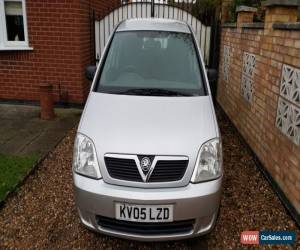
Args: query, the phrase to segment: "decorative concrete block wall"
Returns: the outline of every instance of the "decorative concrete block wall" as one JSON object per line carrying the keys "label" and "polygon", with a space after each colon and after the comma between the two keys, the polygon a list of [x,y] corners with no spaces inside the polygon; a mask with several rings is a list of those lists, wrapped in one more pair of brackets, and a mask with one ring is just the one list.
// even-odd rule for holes
{"label": "decorative concrete block wall", "polygon": [[278,185],[299,215],[300,209],[300,23],[296,23],[298,5],[297,1],[288,0],[284,1],[268,0],[266,4],[266,23],[254,23],[248,20],[255,10],[243,7],[238,9],[238,24],[224,24],[222,30],[218,91],[217,96],[218,101],[262,163],[267,171]]}
{"label": "decorative concrete block wall", "polygon": [[284,134],[294,143],[300,147],[300,70],[290,66],[284,64],[282,68],[282,74],[280,86],[280,91],[276,121],[276,125],[281,131]]}
{"label": "decorative concrete block wall", "polygon": [[253,92],[254,86],[253,80],[255,67],[256,61],[256,56],[247,52],[244,52],[243,57],[242,77],[241,82],[241,93],[245,100],[251,103],[253,98]]}
{"label": "decorative concrete block wall", "polygon": [[229,80],[229,75],[230,71],[229,73],[230,61],[230,53],[231,49],[230,46],[226,45],[224,45],[223,63],[223,80],[226,82],[230,81]]}

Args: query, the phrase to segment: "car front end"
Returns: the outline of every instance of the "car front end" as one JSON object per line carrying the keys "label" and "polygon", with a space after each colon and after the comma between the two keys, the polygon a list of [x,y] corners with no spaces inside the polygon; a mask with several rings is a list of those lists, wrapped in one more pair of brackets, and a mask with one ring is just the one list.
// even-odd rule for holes
{"label": "car front end", "polygon": [[[74,174],[75,190],[78,210],[82,223],[90,229],[108,235],[130,239],[145,241],[179,240],[194,237],[208,233],[212,230],[216,222],[221,192],[221,178],[208,182],[196,184],[189,184],[185,187],[157,189],[148,189],[119,186],[105,183],[103,180],[90,180],[88,185],[85,177]],[[116,204],[126,204],[139,205],[143,207],[148,206],[163,207],[168,205],[173,207],[173,220],[170,222],[136,222],[116,219]]]}
{"label": "car front end", "polygon": [[[222,177],[222,149],[209,98],[183,98],[126,96],[92,93],[87,104],[77,135],[74,150],[73,174],[76,203],[82,223],[91,229],[106,234],[131,239],[147,241],[175,240],[193,237],[208,233],[213,229],[218,214],[221,191]],[[102,121],[97,123],[98,118],[93,112],[99,107],[106,107],[109,103],[110,109],[100,109],[98,113]],[[148,114],[142,119],[135,119],[137,111],[141,109]],[[119,102],[126,103],[126,107],[121,108],[122,112],[118,112],[120,109]],[[173,108],[161,111],[162,104]],[[199,118],[194,119],[196,112]],[[150,121],[155,121],[155,125]]]}

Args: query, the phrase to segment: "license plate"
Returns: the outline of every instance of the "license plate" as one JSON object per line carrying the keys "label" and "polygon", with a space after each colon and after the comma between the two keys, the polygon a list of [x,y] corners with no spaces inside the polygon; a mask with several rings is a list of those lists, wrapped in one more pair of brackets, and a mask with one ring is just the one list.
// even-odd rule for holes
{"label": "license plate", "polygon": [[139,205],[123,203],[115,203],[115,207],[116,219],[121,220],[139,222],[172,222],[173,220],[173,205]]}

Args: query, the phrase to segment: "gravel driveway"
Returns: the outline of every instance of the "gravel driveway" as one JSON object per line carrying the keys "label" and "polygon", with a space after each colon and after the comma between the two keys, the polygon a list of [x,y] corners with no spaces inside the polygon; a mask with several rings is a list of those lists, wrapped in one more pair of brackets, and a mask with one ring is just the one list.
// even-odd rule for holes
{"label": "gravel driveway", "polygon": [[[284,208],[256,167],[250,153],[242,143],[233,127],[224,115],[218,110],[218,116],[221,128],[224,150],[224,166],[225,170],[224,189],[221,204],[221,210],[217,225],[211,234],[197,239],[185,241],[160,243],[141,243],[123,240],[96,234],[87,230],[80,224],[74,204],[74,200],[72,188],[71,163],[73,142],[75,130],[71,131],[57,147],[40,165],[33,175],[29,177],[17,193],[8,199],[5,206],[0,210],[0,249],[27,249],[31,248],[42,249],[147,249],[241,249],[246,246],[239,245],[239,239],[241,231],[248,230],[297,230],[296,224],[286,212]],[[284,249],[283,246],[277,246],[278,249]],[[272,245],[272,249],[277,248]]]}

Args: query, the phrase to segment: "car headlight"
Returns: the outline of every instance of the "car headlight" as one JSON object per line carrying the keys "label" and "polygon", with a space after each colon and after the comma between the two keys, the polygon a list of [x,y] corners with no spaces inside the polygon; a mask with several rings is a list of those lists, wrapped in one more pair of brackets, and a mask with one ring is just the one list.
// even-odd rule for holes
{"label": "car headlight", "polygon": [[92,178],[96,179],[100,179],[101,177],[100,169],[98,164],[96,152],[93,142],[87,137],[79,133],[78,133],[75,140],[73,159],[73,168],[76,173]]}
{"label": "car headlight", "polygon": [[207,181],[219,178],[222,174],[222,147],[221,142],[219,138],[215,138],[207,142],[202,145],[198,154],[194,171],[192,177],[191,182],[196,183]]}

